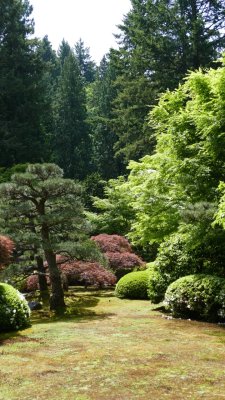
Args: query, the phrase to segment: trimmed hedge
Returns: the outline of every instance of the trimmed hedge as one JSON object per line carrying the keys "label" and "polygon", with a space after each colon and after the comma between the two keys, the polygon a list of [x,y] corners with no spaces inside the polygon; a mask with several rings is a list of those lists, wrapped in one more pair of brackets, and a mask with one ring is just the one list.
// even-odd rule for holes
{"label": "trimmed hedge", "polygon": [[10,285],[2,283],[0,283],[0,332],[3,332],[17,330],[24,328],[30,325],[29,318],[30,314],[30,310],[27,302],[24,298],[22,294]]}
{"label": "trimmed hedge", "polygon": [[145,271],[137,271],[129,273],[122,277],[118,282],[116,286],[115,293],[116,296],[120,298],[137,299],[148,299],[147,290],[148,279],[148,275],[149,271],[147,270],[143,270]]}
{"label": "trimmed hedge", "polygon": [[171,311],[173,316],[178,317],[187,317],[187,318],[204,320],[212,322],[225,321],[225,279],[211,275],[197,274],[187,276],[183,277],[173,282],[167,289],[165,296],[164,302],[167,308]]}

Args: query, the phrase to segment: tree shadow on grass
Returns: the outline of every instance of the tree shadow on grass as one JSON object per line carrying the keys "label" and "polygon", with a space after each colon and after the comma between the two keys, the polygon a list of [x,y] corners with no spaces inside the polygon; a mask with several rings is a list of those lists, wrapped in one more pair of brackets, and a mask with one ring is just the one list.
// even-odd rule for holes
{"label": "tree shadow on grass", "polygon": [[[42,309],[43,310],[32,311],[31,316],[31,326],[36,324],[40,324],[62,322],[69,322],[73,321],[76,323],[80,323],[95,320],[95,321],[110,318],[116,314],[112,313],[99,312],[92,309],[97,306],[101,298],[106,297],[111,297],[113,293],[106,290],[96,290],[96,288],[87,289],[78,287],[75,288],[71,288],[68,292],[65,293],[65,299],[67,306],[66,310],[61,313],[56,313],[46,308]],[[6,332],[0,333],[0,346],[12,341],[20,341],[29,340],[28,336],[23,336],[23,330],[18,331]]]}
{"label": "tree shadow on grass", "polygon": [[96,291],[88,291],[84,289],[83,291],[75,292],[71,291],[65,294],[65,299],[67,308],[61,312],[56,313],[48,310],[43,310],[33,311],[31,316],[31,320],[32,324],[50,323],[71,321],[72,320],[75,322],[84,322],[90,320],[99,320],[111,317],[116,314],[111,313],[97,312],[92,309],[97,306],[100,300],[100,293],[95,297]]}

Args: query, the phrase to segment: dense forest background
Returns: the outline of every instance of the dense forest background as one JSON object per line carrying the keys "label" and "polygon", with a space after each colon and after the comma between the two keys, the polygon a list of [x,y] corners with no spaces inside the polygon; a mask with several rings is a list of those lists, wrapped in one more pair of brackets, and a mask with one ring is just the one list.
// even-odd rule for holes
{"label": "dense forest background", "polygon": [[[55,53],[46,35],[41,41],[33,38],[35,23],[31,18],[32,8],[27,0],[2,0],[0,7],[0,88],[1,96],[0,115],[1,181],[8,175],[8,170],[18,164],[41,162],[54,162],[63,168],[66,177],[92,182],[92,186],[101,179],[107,180],[127,173],[126,167],[130,159],[137,160],[144,155],[153,153],[155,148],[155,133],[148,123],[149,112],[164,91],[176,89],[189,70],[214,66],[225,45],[224,24],[224,1],[161,1],[131,0],[131,11],[125,16],[118,36],[119,50],[111,49],[103,58],[98,67],[92,60],[89,52],[81,38],[72,49],[64,39]],[[96,188],[89,189],[95,192]]]}
{"label": "dense forest background", "polygon": [[[191,273],[205,273],[224,277],[225,253],[224,247],[225,237],[224,153],[225,122],[224,52],[225,48],[225,1],[177,0],[131,0],[131,9],[120,24],[117,38],[119,49],[110,48],[98,66],[92,59],[89,50],[81,39],[71,47],[63,38],[58,51],[54,51],[47,36],[40,40],[34,37],[35,22],[31,18],[32,8],[27,0],[0,0],[0,183],[8,182],[15,172],[28,171],[30,175],[12,177],[12,185],[1,188],[1,207],[8,213],[0,227],[4,230],[6,221],[21,232],[21,217],[26,216],[25,230],[33,231],[28,236],[33,238],[39,230],[43,233],[47,225],[40,210],[41,195],[44,202],[56,194],[61,201],[51,204],[48,225],[49,232],[42,237],[43,244],[54,224],[56,243],[69,238],[68,222],[76,217],[76,202],[71,206],[73,193],[81,193],[82,199],[77,200],[77,211],[89,227],[89,235],[102,233],[124,235],[130,240],[136,251],[145,261],[156,261],[151,271],[149,299],[161,300],[170,282]],[[86,205],[84,215],[80,200]],[[82,224],[74,225],[78,233]],[[56,251],[51,249],[55,264]],[[24,231],[18,241],[25,240]],[[62,183],[62,169],[66,179]],[[72,213],[64,211],[67,205]],[[47,181],[43,192],[43,179]],[[17,207],[22,198],[25,203]],[[38,188],[33,188],[33,178]],[[40,224],[35,227],[35,217]]]}

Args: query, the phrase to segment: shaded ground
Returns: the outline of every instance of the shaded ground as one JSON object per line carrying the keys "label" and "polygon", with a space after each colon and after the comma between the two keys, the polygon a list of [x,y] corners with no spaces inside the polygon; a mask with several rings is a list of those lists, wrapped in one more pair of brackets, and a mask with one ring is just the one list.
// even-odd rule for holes
{"label": "shaded ground", "polygon": [[0,400],[135,400],[188,399],[195,400],[202,399],[206,400],[225,399],[225,330],[224,326],[199,322],[168,319],[158,311],[153,311],[149,301],[133,301],[116,299],[108,292],[79,292],[74,293],[70,298],[71,314],[60,319],[51,318],[50,323],[48,314],[33,314],[34,323],[32,327],[14,335],[0,335]]}

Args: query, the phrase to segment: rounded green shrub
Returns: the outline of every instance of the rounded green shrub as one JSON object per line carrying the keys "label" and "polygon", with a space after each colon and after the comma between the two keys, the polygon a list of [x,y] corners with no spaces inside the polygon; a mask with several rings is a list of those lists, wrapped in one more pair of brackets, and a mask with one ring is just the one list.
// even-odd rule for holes
{"label": "rounded green shrub", "polygon": [[212,322],[225,321],[225,279],[211,275],[195,274],[180,278],[169,285],[166,291],[164,302],[167,308],[171,311],[173,316],[178,317],[187,317],[187,318],[204,320]]}
{"label": "rounded green shrub", "polygon": [[137,271],[129,273],[122,277],[118,282],[116,286],[115,293],[116,296],[120,298],[137,299],[148,299],[147,290],[148,274],[148,270],[143,270],[145,271]]}
{"label": "rounded green shrub", "polygon": [[152,303],[156,303],[156,304],[162,301],[164,297],[168,284],[167,280],[157,269],[153,268],[149,270],[149,272],[147,280],[147,291],[148,297]]}
{"label": "rounded green shrub", "polygon": [[24,298],[22,294],[10,285],[4,283],[0,283],[0,332],[3,332],[17,330],[24,328],[30,325],[29,321],[30,311],[27,301]]}

